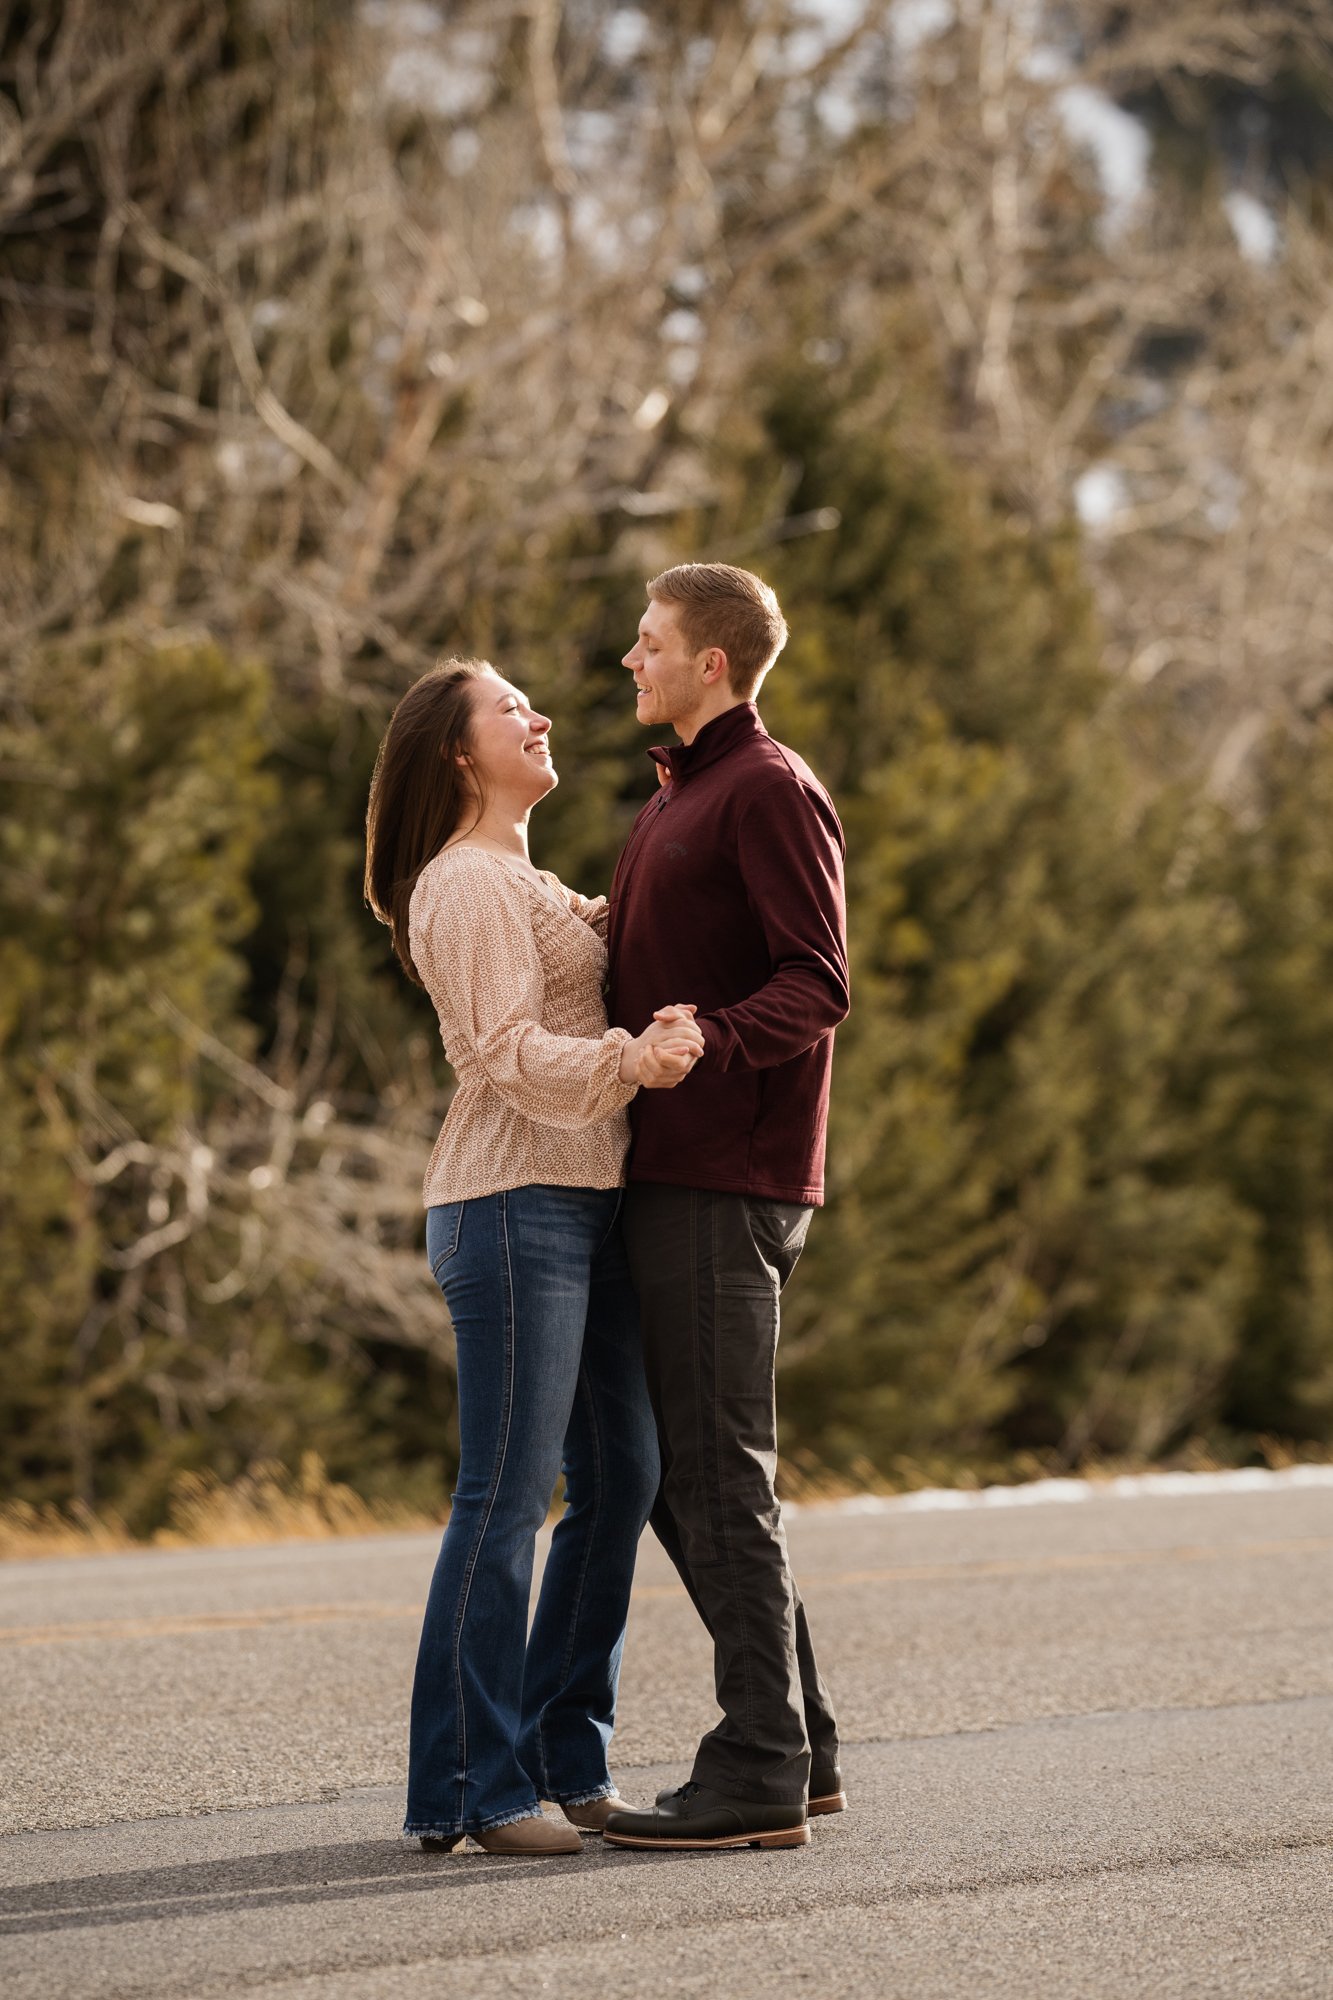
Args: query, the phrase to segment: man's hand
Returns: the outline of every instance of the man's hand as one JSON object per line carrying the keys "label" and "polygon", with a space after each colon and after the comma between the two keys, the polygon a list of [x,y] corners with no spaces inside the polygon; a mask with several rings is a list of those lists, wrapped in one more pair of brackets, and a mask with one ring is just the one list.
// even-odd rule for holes
{"label": "man's hand", "polygon": [[651,1089],[671,1089],[683,1081],[697,1059],[697,1053],[684,1044],[673,1043],[647,1046],[641,1055],[637,1079],[640,1087]]}
{"label": "man's hand", "polygon": [[647,1088],[673,1088],[688,1074],[703,1051],[703,1036],[692,1019],[696,1010],[693,1005],[681,1004],[659,1009],[642,1034],[624,1045],[620,1065],[620,1080]]}
{"label": "man's hand", "polygon": [[[693,1028],[697,1009],[694,1004],[684,1003],[676,1003],[656,1010],[653,1017],[656,1022],[663,1024],[681,1023]],[[701,1031],[695,1030],[702,1052],[703,1040]]]}

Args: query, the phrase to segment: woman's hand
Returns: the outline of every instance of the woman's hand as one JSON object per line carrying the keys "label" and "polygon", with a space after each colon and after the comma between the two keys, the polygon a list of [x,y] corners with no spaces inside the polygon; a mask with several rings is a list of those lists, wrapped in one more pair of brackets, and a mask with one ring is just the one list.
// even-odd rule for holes
{"label": "woman's hand", "polygon": [[673,1088],[688,1074],[704,1048],[703,1035],[693,1022],[695,1010],[692,1004],[662,1008],[641,1034],[624,1045],[619,1066],[620,1081],[644,1088]]}

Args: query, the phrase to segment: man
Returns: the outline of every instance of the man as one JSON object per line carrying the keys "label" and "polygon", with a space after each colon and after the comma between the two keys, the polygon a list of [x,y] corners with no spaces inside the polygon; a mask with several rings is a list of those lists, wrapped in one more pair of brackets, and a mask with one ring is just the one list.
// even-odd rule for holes
{"label": "man", "polygon": [[842,832],[830,799],[803,760],[767,735],[754,700],[788,633],[775,594],[757,576],[723,563],[674,567],[653,580],[636,642],[623,663],[633,673],[639,722],[674,726],[681,747],[652,750],[662,784],[637,820],[616,871],[610,899],[610,1021],[643,1024],[663,992],[683,992],[697,1005],[705,1052],[677,1091],[640,1094],[635,1103],[624,1231],[641,1308],[647,1369],[662,1448],[663,1478],[653,1521],[714,1641],[719,1723],[699,1745],[691,1781],[646,1811],[614,1810],[605,1824],[611,1844],[662,1848],[805,1844],[808,1813],[843,1809],[836,1726],[791,1574],[777,1499],[774,1376],[781,1290],[801,1252],[822,1181],[833,1030],[848,1010]]}

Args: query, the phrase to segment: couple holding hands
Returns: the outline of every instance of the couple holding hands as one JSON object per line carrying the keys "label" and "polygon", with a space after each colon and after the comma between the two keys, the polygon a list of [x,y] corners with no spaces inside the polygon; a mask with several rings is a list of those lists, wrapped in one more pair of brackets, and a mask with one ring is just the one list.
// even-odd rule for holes
{"label": "couple holding hands", "polygon": [[[781,1289],[798,1260],[821,1189],[833,1031],[848,1009],[842,831],[829,798],[804,761],[766,734],[754,700],[788,633],[772,589],[725,563],[696,563],[657,576],[630,653],[639,723],[676,730],[678,746],[653,750],[660,785],[637,818],[606,898],[585,899],[528,859],[527,818],[556,782],[548,721],[489,663],[450,660],[418,680],[398,704],[380,750],[368,811],[367,894],[409,976],[429,992],[458,1085],[424,1178],[428,1257],[456,1330],[460,1436],[458,1487],[428,1597],[412,1698],[406,1833],[439,1850],[470,1837],[493,1854],[575,1853],[586,1833],[632,1848],[786,1847],[808,1841],[807,1815],[843,1809],[836,1724],[790,1569],[777,1497],[774,1377]],[[616,1796],[607,1765],[637,1542],[650,1520],[713,1639],[720,1720],[699,1745],[690,1782],[638,1810]],[[528,1631],[535,1541],[562,1470],[566,1495]]]}

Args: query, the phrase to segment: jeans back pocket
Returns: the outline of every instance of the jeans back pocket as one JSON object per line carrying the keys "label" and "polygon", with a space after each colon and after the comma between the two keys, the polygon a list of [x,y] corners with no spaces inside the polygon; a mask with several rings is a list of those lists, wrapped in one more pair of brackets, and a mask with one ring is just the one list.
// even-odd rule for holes
{"label": "jeans back pocket", "polygon": [[460,1244],[465,1202],[455,1202],[433,1206],[427,1213],[426,1247],[428,1260],[432,1275],[438,1283],[445,1267],[456,1254]]}

